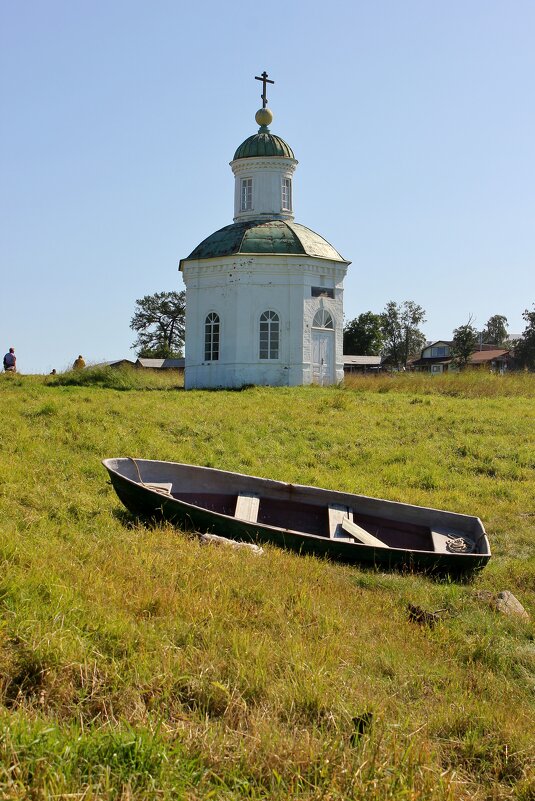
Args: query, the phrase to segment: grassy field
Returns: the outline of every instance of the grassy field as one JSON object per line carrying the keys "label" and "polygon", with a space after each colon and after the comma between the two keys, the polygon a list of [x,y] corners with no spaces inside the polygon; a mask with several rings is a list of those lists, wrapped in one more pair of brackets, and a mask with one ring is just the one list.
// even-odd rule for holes
{"label": "grassy field", "polygon": [[[238,392],[184,392],[175,378],[128,371],[93,370],[54,377],[0,376],[0,799],[324,799],[533,800],[535,796],[535,643],[533,623],[498,613],[490,601],[499,590],[511,590],[535,618],[535,375],[472,374],[438,377],[404,375],[348,381],[344,387],[251,388]],[[200,544],[194,532],[147,526],[132,519],[115,496],[99,460],[127,455],[189,462],[475,514],[485,522],[494,554],[487,568],[470,583],[438,582],[425,577],[364,571],[268,548],[262,556]],[[441,615],[433,629],[412,622],[406,610],[410,602]]]}

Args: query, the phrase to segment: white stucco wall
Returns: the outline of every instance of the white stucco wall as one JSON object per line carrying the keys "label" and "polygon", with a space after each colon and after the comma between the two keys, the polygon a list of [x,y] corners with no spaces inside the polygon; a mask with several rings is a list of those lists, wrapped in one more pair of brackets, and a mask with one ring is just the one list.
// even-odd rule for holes
{"label": "white stucco wall", "polygon": [[[317,309],[324,308],[331,313],[334,323],[334,359],[332,379],[339,382],[343,377],[343,285],[347,264],[307,256],[252,255],[199,260],[187,260],[182,263],[183,277],[187,289],[186,321],[185,388],[238,387],[249,384],[279,386],[312,383],[312,322]],[[266,310],[276,311],[280,320],[280,347],[278,360],[259,359],[259,316]],[[205,321],[209,312],[216,312],[220,319],[220,350],[218,361],[204,361]],[[325,287],[334,291],[334,299],[311,296],[312,287]]]}

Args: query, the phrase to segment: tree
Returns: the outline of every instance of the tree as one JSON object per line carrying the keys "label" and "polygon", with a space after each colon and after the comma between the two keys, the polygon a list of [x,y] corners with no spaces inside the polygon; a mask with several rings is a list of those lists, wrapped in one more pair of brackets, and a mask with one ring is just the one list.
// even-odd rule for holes
{"label": "tree", "polygon": [[410,356],[419,353],[425,344],[425,335],[419,330],[418,326],[425,321],[425,312],[422,307],[412,301],[405,301],[400,305],[390,300],[381,316],[381,327],[384,339],[384,354],[397,366],[405,366]]}
{"label": "tree", "polygon": [[493,315],[487,322],[485,328],[482,333],[483,342],[491,344],[494,344],[499,347],[503,346],[507,339],[508,334],[507,329],[507,318],[502,315]]}
{"label": "tree", "polygon": [[479,341],[479,337],[478,333],[472,324],[472,317],[470,317],[467,323],[454,330],[453,335],[453,340],[451,348],[451,352],[454,362],[461,370],[465,368],[470,359],[470,356],[476,351]]}
{"label": "tree", "polygon": [[515,344],[514,355],[520,366],[531,370],[535,370],[535,303],[532,311],[527,309],[523,312],[522,317],[526,321],[527,325],[520,339]]}
{"label": "tree", "polygon": [[178,291],[155,293],[136,300],[136,309],[130,323],[130,328],[137,332],[138,336],[132,346],[140,357],[165,358],[181,357],[185,331],[185,291]]}
{"label": "tree", "polygon": [[344,328],[343,337],[343,350],[345,354],[362,355],[380,355],[383,344],[383,336],[381,328],[381,315],[368,311],[351,320]]}

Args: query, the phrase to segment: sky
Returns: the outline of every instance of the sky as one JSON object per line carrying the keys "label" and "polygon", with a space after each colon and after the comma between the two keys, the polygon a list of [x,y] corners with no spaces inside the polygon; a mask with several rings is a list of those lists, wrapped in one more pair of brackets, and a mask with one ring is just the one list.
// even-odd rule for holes
{"label": "sky", "polygon": [[293,183],[295,219],[325,237],[351,263],[344,285],[344,311],[347,322],[365,311],[381,312],[389,301],[413,300],[426,310],[423,332],[429,340],[447,339],[469,319],[480,330],[494,313],[507,317],[509,333],[521,333],[526,326],[521,313],[535,303],[535,3],[531,0],[330,0],[274,0],[270,3],[150,0],[0,0],[0,350],[15,347],[21,373],[45,373],[68,368],[79,353],[90,363],[136,356],[131,349],[135,336],[129,325],[138,298],[157,292],[184,289],[177,264],[211,233],[232,222],[234,180],[229,164],[238,145],[258,129],[253,117],[261,104],[261,83],[253,79],[265,69],[275,82],[267,91],[274,119],[270,129],[289,143],[299,162]]}

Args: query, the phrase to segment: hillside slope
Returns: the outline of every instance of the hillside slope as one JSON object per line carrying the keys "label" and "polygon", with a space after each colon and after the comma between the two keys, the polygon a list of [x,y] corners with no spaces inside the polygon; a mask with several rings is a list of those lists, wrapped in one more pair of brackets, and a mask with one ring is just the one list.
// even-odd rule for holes
{"label": "hillside slope", "polygon": [[[459,376],[443,383],[416,376],[354,382],[344,388],[252,388],[239,392],[185,392],[168,379],[124,376],[78,380],[0,376],[0,561],[0,798],[241,799],[534,799],[535,651],[533,622],[497,613],[491,602],[497,591],[510,590],[535,617],[534,500],[535,496],[534,377]],[[194,534],[134,521],[116,498],[99,460],[120,455],[176,460],[450,509],[482,517],[495,555],[485,570],[468,585],[359,570],[267,548],[263,556],[202,545]],[[407,612],[409,603],[440,614],[435,626],[418,625]]]}

